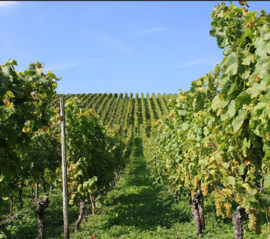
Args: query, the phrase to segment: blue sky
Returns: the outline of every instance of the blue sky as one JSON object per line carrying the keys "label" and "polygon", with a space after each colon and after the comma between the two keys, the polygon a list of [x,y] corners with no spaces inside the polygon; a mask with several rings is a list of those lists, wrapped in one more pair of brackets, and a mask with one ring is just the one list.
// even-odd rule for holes
{"label": "blue sky", "polygon": [[[51,71],[58,77],[63,77],[58,84],[57,92],[61,94],[75,93],[157,93],[178,93],[179,88],[188,90],[192,81],[204,75],[214,68],[215,64],[223,59],[223,50],[218,48],[215,39],[208,34],[211,27],[211,14],[215,6],[223,1],[146,1],[131,1],[127,2],[119,1],[83,1],[77,2],[71,1],[12,2],[0,1],[0,30],[1,34],[0,43],[1,49],[0,64],[4,64],[9,58],[18,61],[17,71],[24,71],[28,64],[39,61],[44,63],[44,72]],[[249,1],[250,11],[263,9],[268,13],[270,8],[270,1]],[[232,1],[235,5],[239,6],[238,1]],[[226,5],[230,5],[230,1],[226,1]]]}

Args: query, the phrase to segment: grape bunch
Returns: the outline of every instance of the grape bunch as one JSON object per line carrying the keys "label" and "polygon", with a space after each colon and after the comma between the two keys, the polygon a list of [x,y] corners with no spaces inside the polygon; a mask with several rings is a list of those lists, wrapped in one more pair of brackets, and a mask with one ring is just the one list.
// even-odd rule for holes
{"label": "grape bunch", "polygon": [[235,201],[239,204],[241,204],[242,200],[241,195],[240,193],[236,193],[235,196]]}
{"label": "grape bunch", "polygon": [[198,188],[198,184],[199,180],[198,181],[198,177],[197,174],[194,178],[194,188],[197,189]]}
{"label": "grape bunch", "polygon": [[230,202],[226,202],[224,205],[224,206],[226,210],[226,216],[229,218],[231,218],[232,212],[232,204]]}
{"label": "grape bunch", "polygon": [[203,193],[204,196],[207,196],[209,193],[209,188],[208,184],[204,183],[201,184],[201,189]]}
{"label": "grape bunch", "polygon": [[249,228],[251,231],[255,231],[257,235],[261,233],[261,227],[260,227],[262,219],[262,216],[259,210],[253,209],[255,210],[251,210],[251,212],[249,214]]}
{"label": "grape bunch", "polygon": [[222,216],[223,219],[226,218],[226,210],[222,201],[222,199],[218,199],[215,203],[217,216]]}

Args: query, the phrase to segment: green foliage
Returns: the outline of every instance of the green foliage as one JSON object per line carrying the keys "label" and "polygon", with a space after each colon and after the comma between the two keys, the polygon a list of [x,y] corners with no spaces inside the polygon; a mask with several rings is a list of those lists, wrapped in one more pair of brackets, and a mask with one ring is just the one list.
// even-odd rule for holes
{"label": "green foliage", "polygon": [[47,125],[52,111],[48,110],[46,106],[49,104],[51,99],[55,97],[56,94],[55,89],[59,80],[53,73],[49,72],[45,75],[42,70],[42,65],[38,62],[30,64],[28,68],[23,72],[19,73],[15,71],[14,65],[18,65],[16,61],[11,59],[1,66],[0,67],[0,82],[1,86],[0,95],[1,100],[0,101],[1,106],[0,111],[0,188],[0,206],[3,200],[13,193],[11,185],[19,180],[17,176],[23,171],[29,161],[22,158],[20,158],[21,153],[18,149],[27,151],[30,148],[28,146],[31,141],[32,135],[40,128]]}
{"label": "green foliage", "polygon": [[[108,187],[114,175],[114,172],[118,170],[125,165],[127,159],[125,156],[126,146],[123,140],[112,130],[107,130],[100,124],[99,119],[96,115],[95,111],[91,109],[85,111],[76,100],[69,100],[65,105],[66,133],[66,147],[67,159],[68,181],[68,186],[70,201],[68,202],[72,205],[74,201],[78,202],[81,198],[86,199],[88,198],[90,193],[94,194],[95,193],[100,192]],[[59,116],[55,116],[51,121],[50,131],[60,139],[60,125]],[[59,168],[59,176],[58,181],[60,185],[62,179],[61,174],[61,168]]]}
{"label": "green foliage", "polygon": [[[216,201],[233,203],[235,211],[237,204],[245,208],[247,213],[251,213],[255,209],[264,212],[267,204],[265,197],[260,191],[260,184],[263,173],[268,188],[269,154],[269,112],[270,86],[269,73],[270,66],[268,50],[270,23],[270,16],[262,10],[259,18],[256,11],[252,13],[243,7],[238,8],[232,3],[229,8],[223,3],[213,9],[210,35],[217,38],[218,47],[223,49],[224,58],[221,64],[215,67],[215,73],[210,73],[192,82],[190,90],[180,92],[176,99],[172,99],[168,104],[172,111],[163,121],[153,124],[152,138],[145,142],[146,152],[155,175],[165,183],[173,185],[174,190],[186,189],[192,192],[201,189],[205,195]],[[217,185],[213,187],[208,185]]]}

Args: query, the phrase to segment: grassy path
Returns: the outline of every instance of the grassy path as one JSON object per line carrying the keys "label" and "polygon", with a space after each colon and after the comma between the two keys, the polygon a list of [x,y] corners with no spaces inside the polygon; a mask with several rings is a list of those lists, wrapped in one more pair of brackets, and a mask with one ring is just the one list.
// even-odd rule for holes
{"label": "grassy path", "polygon": [[[142,142],[140,137],[135,137],[134,148],[130,163],[125,171],[121,174],[120,181],[117,182],[115,189],[109,192],[104,206],[99,210],[98,215],[88,215],[88,222],[81,226],[81,227],[76,235],[72,233],[72,238],[94,238],[109,239],[140,238],[145,239],[160,238],[172,238],[176,239],[197,238],[195,231],[195,223],[193,222],[187,198],[184,198],[180,201],[176,201],[170,193],[166,186],[156,183],[150,172],[143,155]],[[224,221],[216,219],[213,212],[213,205],[205,201],[206,219],[207,226],[203,238],[234,238],[231,220]],[[246,238],[255,238],[247,236]]]}

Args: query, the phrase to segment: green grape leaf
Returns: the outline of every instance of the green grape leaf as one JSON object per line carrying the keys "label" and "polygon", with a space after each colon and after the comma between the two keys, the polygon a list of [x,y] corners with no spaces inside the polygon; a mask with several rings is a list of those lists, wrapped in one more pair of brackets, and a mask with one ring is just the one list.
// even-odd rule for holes
{"label": "green grape leaf", "polygon": [[6,84],[10,82],[9,81],[5,76],[4,78],[1,74],[0,77],[0,83],[2,88],[2,84]]}
{"label": "green grape leaf", "polygon": [[225,47],[229,45],[229,43],[228,39],[226,35],[226,32],[219,32],[217,35],[217,41],[219,48],[223,49]]}
{"label": "green grape leaf", "polygon": [[251,61],[252,63],[253,58],[253,54],[251,54],[249,55],[244,58],[243,57],[243,61],[242,64],[245,65],[250,65]]}
{"label": "green grape leaf", "polygon": [[[252,195],[248,195],[247,198],[248,201],[254,202],[258,202],[256,198]],[[251,189],[250,191],[252,191]]]}
{"label": "green grape leaf", "polygon": [[227,112],[231,119],[235,114],[236,112],[235,105],[235,100],[232,100],[229,105],[228,108],[228,112]]}
{"label": "green grape leaf", "polygon": [[256,189],[252,189],[248,191],[247,190],[248,194],[253,195],[254,195],[258,192],[257,191]]}
{"label": "green grape leaf", "polygon": [[235,178],[231,176],[228,176],[224,175],[223,178],[226,183],[234,186],[235,184]]}
{"label": "green grape leaf", "polygon": [[250,140],[247,141],[247,138],[244,138],[243,142],[242,149],[250,148]]}
{"label": "green grape leaf", "polygon": [[269,44],[265,44],[265,41],[261,38],[257,38],[254,44],[254,45],[256,48],[256,54],[261,57],[267,57],[267,52],[269,52],[269,48],[270,46]]}
{"label": "green grape leaf", "polygon": [[245,170],[246,166],[245,164],[241,164],[239,167],[239,175],[244,175],[245,174]]}
{"label": "green grape leaf", "polygon": [[189,124],[186,122],[182,124],[182,130],[184,131],[188,129],[189,128]]}
{"label": "green grape leaf", "polygon": [[230,45],[226,47],[223,53],[225,56],[229,56],[227,55],[231,54],[232,50],[232,46]]}
{"label": "green grape leaf", "polygon": [[234,52],[230,54],[227,58],[226,62],[224,64],[225,68],[226,66],[227,68],[225,72],[225,74],[237,75],[235,74],[237,74],[238,62],[238,57],[236,53]]}
{"label": "green grape leaf", "polygon": [[270,174],[265,174],[263,175],[264,181],[264,188],[269,188],[270,186]]}
{"label": "green grape leaf", "polygon": [[18,65],[16,60],[10,59],[7,61],[8,64],[13,65]]}
{"label": "green grape leaf", "polygon": [[235,132],[239,130],[243,123],[247,114],[247,110],[239,110],[239,115],[233,120],[232,124]]}
{"label": "green grape leaf", "polygon": [[270,40],[270,32],[266,34],[265,34],[263,38],[265,40]]}
{"label": "green grape leaf", "polygon": [[250,94],[249,94],[245,92],[244,93],[239,95],[236,100],[235,109],[236,110],[238,110],[238,108],[241,108],[244,104],[249,105],[249,104],[251,100]]}

